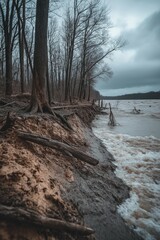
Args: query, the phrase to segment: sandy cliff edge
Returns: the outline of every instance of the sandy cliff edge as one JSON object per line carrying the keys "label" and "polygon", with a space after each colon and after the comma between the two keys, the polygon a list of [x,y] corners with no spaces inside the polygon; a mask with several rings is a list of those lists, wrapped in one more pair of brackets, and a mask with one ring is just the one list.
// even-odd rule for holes
{"label": "sandy cliff edge", "polygon": [[[22,115],[16,116],[16,120],[13,127],[5,133],[0,135],[0,204],[8,206],[17,207],[27,210],[34,210],[41,215],[69,222],[87,226],[95,230],[95,234],[90,236],[81,236],[75,233],[73,234],[62,231],[51,229],[40,228],[34,224],[18,222],[2,218],[0,220],[0,239],[10,240],[19,239],[33,239],[37,240],[46,239],[58,240],[73,239],[122,240],[142,239],[128,228],[120,216],[116,213],[116,208],[125,198],[129,196],[129,188],[119,179],[115,176],[114,171],[113,158],[100,141],[94,135],[91,129],[88,125],[94,117],[97,112],[95,108],[87,107],[84,109],[75,109],[71,115],[70,110],[66,115],[68,120],[74,131],[69,131],[60,125],[49,115],[38,115],[34,116],[26,115]],[[17,130],[26,131],[60,141],[75,147],[99,160],[98,166],[92,166],[77,159],[56,150],[19,139],[17,135]]]}

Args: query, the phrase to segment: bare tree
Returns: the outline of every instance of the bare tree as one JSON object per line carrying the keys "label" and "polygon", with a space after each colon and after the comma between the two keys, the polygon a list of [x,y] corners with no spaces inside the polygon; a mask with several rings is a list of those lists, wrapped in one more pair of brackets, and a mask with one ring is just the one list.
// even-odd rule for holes
{"label": "bare tree", "polygon": [[25,44],[24,43],[25,27],[25,13],[26,7],[25,9],[26,1],[24,0],[20,0],[22,1],[17,1],[16,8],[17,12],[18,26],[18,31],[19,43],[19,47],[20,63],[20,77],[21,93],[24,93],[24,83],[25,79],[24,64],[24,48]]}
{"label": "bare tree", "polygon": [[50,24],[49,22],[48,38],[48,44],[49,50],[48,48],[49,55],[48,53],[49,59],[49,73],[50,71],[49,75],[51,84],[51,98],[54,99],[55,95],[55,85],[54,68],[54,64],[55,60],[54,56],[56,41],[56,33],[55,35],[56,29],[56,21],[51,19]]}
{"label": "bare tree", "polygon": [[66,61],[66,65],[65,70],[66,68],[65,75],[65,100],[68,100],[72,98],[71,93],[72,84],[71,80],[73,79],[72,76],[72,70],[75,53],[76,42],[81,32],[81,25],[83,20],[83,16],[88,7],[88,3],[86,1],[82,0],[74,0],[73,3],[73,14],[72,14],[70,9],[67,10],[67,16],[65,24],[65,38],[66,44],[65,51]]}
{"label": "bare tree", "polygon": [[64,35],[63,39],[65,44],[65,100],[70,100],[71,103],[72,98],[77,97],[80,101],[84,99],[90,100],[93,87],[95,80],[103,76],[109,78],[112,74],[112,72],[105,60],[106,59],[111,56],[112,53],[117,50],[121,47],[121,43],[116,41],[112,42],[109,36],[110,23],[109,18],[109,14],[108,9],[101,4],[101,0],[90,0],[86,1],[82,0],[72,0],[73,6],[67,9],[67,11],[64,29]]}
{"label": "bare tree", "polygon": [[1,1],[0,6],[0,16],[2,19],[2,24],[4,33],[5,43],[5,65],[6,75],[5,73],[6,81],[6,89],[5,91],[6,95],[11,95],[12,93],[12,55],[13,45],[16,33],[17,27],[16,29],[17,24],[15,23],[14,22],[15,9],[13,1],[5,0],[7,1]]}
{"label": "bare tree", "polygon": [[111,53],[118,49],[119,45],[117,42],[113,45],[109,36],[108,33],[110,27],[110,23],[108,15],[108,10],[102,6],[100,0],[94,0],[90,2],[89,7],[85,13],[84,18],[83,24],[84,26],[81,39],[81,62],[80,79],[78,93],[79,99],[81,100],[86,98],[86,91],[88,88],[88,100],[90,100],[91,85],[93,85],[95,79],[101,77],[99,76],[105,75],[106,77],[110,77],[112,73],[110,69],[103,60],[108,57],[109,57]]}
{"label": "bare tree", "polygon": [[30,105],[29,110],[32,112],[38,112],[36,111],[45,112],[52,112],[48,102],[46,91],[47,68],[48,55],[47,52],[47,38],[48,20],[49,0],[37,0],[36,13],[36,18],[35,35],[34,56],[34,62],[33,77],[32,92]]}
{"label": "bare tree", "polygon": [[1,91],[0,91],[1,93],[4,92],[4,80],[5,76],[4,72],[5,56],[5,46],[4,37],[3,30],[4,29],[0,28],[0,87]]}
{"label": "bare tree", "polygon": [[[110,22],[108,16],[108,10],[102,5],[101,0],[70,0],[65,12],[63,24],[59,21],[55,24],[58,11],[54,1],[50,4],[48,36],[48,51],[47,48],[47,40],[48,12],[46,14],[46,9],[44,1],[37,1],[37,7],[34,6],[36,1],[30,0],[15,0],[11,1],[7,0],[1,0],[0,5],[0,26],[1,30],[0,35],[1,47],[0,45],[1,82],[5,82],[3,79],[6,79],[6,96],[12,94],[12,83],[16,86],[16,90],[23,92],[31,89],[32,84],[32,96],[29,110],[34,111],[50,111],[49,103],[52,99],[61,101],[65,100],[71,102],[79,100],[91,100],[94,92],[94,84],[100,78],[107,78],[113,75],[109,67],[106,59],[115,51],[121,47],[121,42],[112,42],[108,34],[110,26]],[[44,3],[44,9],[38,10],[42,7]],[[51,7],[53,2],[54,8]],[[35,24],[35,17],[36,19],[36,27]],[[48,97],[51,100],[48,102]]]}
{"label": "bare tree", "polygon": [[57,23],[55,19],[51,19],[49,26],[49,42],[49,62],[50,78],[52,94],[52,98],[56,100],[57,98],[60,102],[61,101],[64,94],[64,50],[62,47],[62,42],[60,37],[59,34],[58,35],[60,29],[58,28]]}
{"label": "bare tree", "polygon": [[[33,1],[31,0],[26,1],[24,0],[13,0],[15,7],[18,26],[18,40],[19,52],[20,80],[20,88],[22,93],[24,92],[25,88],[26,85],[28,89],[29,88],[30,88],[31,83],[30,78],[31,80],[31,75],[33,75],[33,45],[34,35],[35,15],[35,5]],[[25,79],[27,79],[27,82],[25,82]]]}

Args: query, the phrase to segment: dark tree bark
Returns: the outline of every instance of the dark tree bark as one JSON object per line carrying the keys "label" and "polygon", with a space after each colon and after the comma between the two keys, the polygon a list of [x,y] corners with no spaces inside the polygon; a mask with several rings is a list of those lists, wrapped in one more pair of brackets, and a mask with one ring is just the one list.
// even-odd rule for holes
{"label": "dark tree bark", "polygon": [[5,49],[6,61],[6,89],[5,94],[6,96],[10,96],[12,93],[12,54],[11,45],[11,41],[10,37],[6,36],[6,42],[5,40],[6,45]]}
{"label": "dark tree bark", "polygon": [[24,41],[25,25],[25,0],[22,0],[22,19],[23,19],[22,23],[18,17],[19,36],[19,46],[20,62],[20,75],[21,89],[21,93],[24,93],[25,90],[24,89],[25,74],[24,73]]}
{"label": "dark tree bark", "polygon": [[49,0],[37,0],[36,13],[36,19],[35,36],[34,57],[33,79],[32,87],[32,91],[30,107],[29,111],[34,112],[48,112],[52,113],[51,109],[49,105],[46,91],[47,65],[48,58],[47,51],[47,36],[48,22],[48,18]]}
{"label": "dark tree bark", "polygon": [[[24,0],[18,1],[20,0],[13,0],[13,2],[15,6],[17,14],[18,26],[19,53],[20,59],[20,83],[21,93],[24,93],[25,91],[25,78],[26,78],[28,82],[28,87],[30,84],[30,69],[32,74],[33,74],[33,69],[31,56],[31,52],[33,40],[33,35],[34,29],[32,28],[31,32],[31,36],[30,47],[29,47],[27,42],[25,30],[26,20],[26,1]],[[26,54],[26,76],[25,73],[25,63],[24,58]]]}
{"label": "dark tree bark", "polygon": [[14,6],[13,1],[11,4],[9,0],[7,0],[5,8],[4,9],[1,2],[0,5],[0,15],[2,18],[2,24],[4,33],[5,41],[5,54],[6,62],[5,60],[6,66],[5,65],[6,75],[6,87],[5,94],[9,96],[12,94],[12,53],[13,41],[12,37],[14,28],[13,26],[14,14]]}
{"label": "dark tree bark", "polygon": [[5,45],[4,38],[3,29],[0,29],[0,77],[1,83],[0,81],[1,87],[4,86],[4,80],[5,74],[4,75],[5,70],[4,72],[5,68],[4,70],[5,56]]}
{"label": "dark tree bark", "polygon": [[19,48],[20,66],[20,81],[21,93],[24,93],[24,81],[25,77],[24,70],[24,44],[25,26],[25,0],[18,1],[14,0],[13,1],[13,2],[15,6],[17,12],[18,28],[18,34]]}
{"label": "dark tree bark", "polygon": [[73,7],[73,17],[71,16],[69,11],[68,10],[67,18],[67,22],[65,32],[66,30],[66,41],[67,39],[66,46],[66,59],[65,80],[65,101],[71,100],[70,101],[71,103],[72,99],[72,91],[71,91],[73,82],[72,84],[73,65],[75,50],[76,41],[80,32],[80,22],[86,9],[86,2],[83,0],[74,0]]}

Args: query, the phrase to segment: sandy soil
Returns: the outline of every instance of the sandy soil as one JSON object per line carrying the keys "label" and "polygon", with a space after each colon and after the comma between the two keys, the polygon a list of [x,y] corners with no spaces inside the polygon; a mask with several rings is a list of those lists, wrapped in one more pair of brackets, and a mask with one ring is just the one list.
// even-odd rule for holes
{"label": "sandy soil", "polygon": [[[123,240],[141,239],[127,227],[116,211],[116,206],[122,202],[128,196],[129,190],[120,179],[117,178],[114,173],[113,157],[107,151],[100,141],[94,135],[88,125],[96,114],[94,109],[83,108],[78,110],[74,110],[73,114],[68,113],[68,120],[74,131],[69,131],[65,129],[54,120],[52,116],[46,115],[38,115],[34,116],[22,114],[16,115],[16,120],[14,126],[6,132],[0,135],[0,203],[9,206],[13,206],[20,207],[26,210],[31,209],[42,215],[75,223],[87,225],[95,230],[95,236],[85,237],[58,232],[39,229],[34,226],[30,226],[0,219],[0,239],[5,240],[23,239],[28,240],[33,239],[37,240],[46,239],[58,240],[73,239],[79,239],[116,240],[125,239]],[[17,130],[22,130],[55,139],[73,146],[97,158],[101,162],[94,167],[84,163],[79,160],[55,150],[32,143],[27,142],[20,140],[17,136]],[[4,118],[3,113],[0,118],[1,126]]]}

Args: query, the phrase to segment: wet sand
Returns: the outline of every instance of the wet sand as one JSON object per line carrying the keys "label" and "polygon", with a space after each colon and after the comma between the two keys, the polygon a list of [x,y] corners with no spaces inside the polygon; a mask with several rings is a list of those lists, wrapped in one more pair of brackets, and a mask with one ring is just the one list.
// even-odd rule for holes
{"label": "wet sand", "polygon": [[69,186],[66,196],[69,198],[72,196],[72,200],[77,204],[84,217],[85,223],[91,227],[95,230],[95,235],[97,240],[138,240],[143,239],[131,230],[126,225],[121,217],[116,210],[117,205],[121,204],[129,195],[129,188],[123,183],[121,179],[117,178],[114,172],[115,167],[113,163],[114,163],[114,159],[112,155],[107,151],[105,147],[99,139],[95,137],[95,136],[90,128],[85,128],[85,135],[88,145],[89,143],[88,149],[83,149],[94,157],[98,159],[99,163],[96,167],[86,166],[79,172],[76,168],[74,172],[76,181]]}

